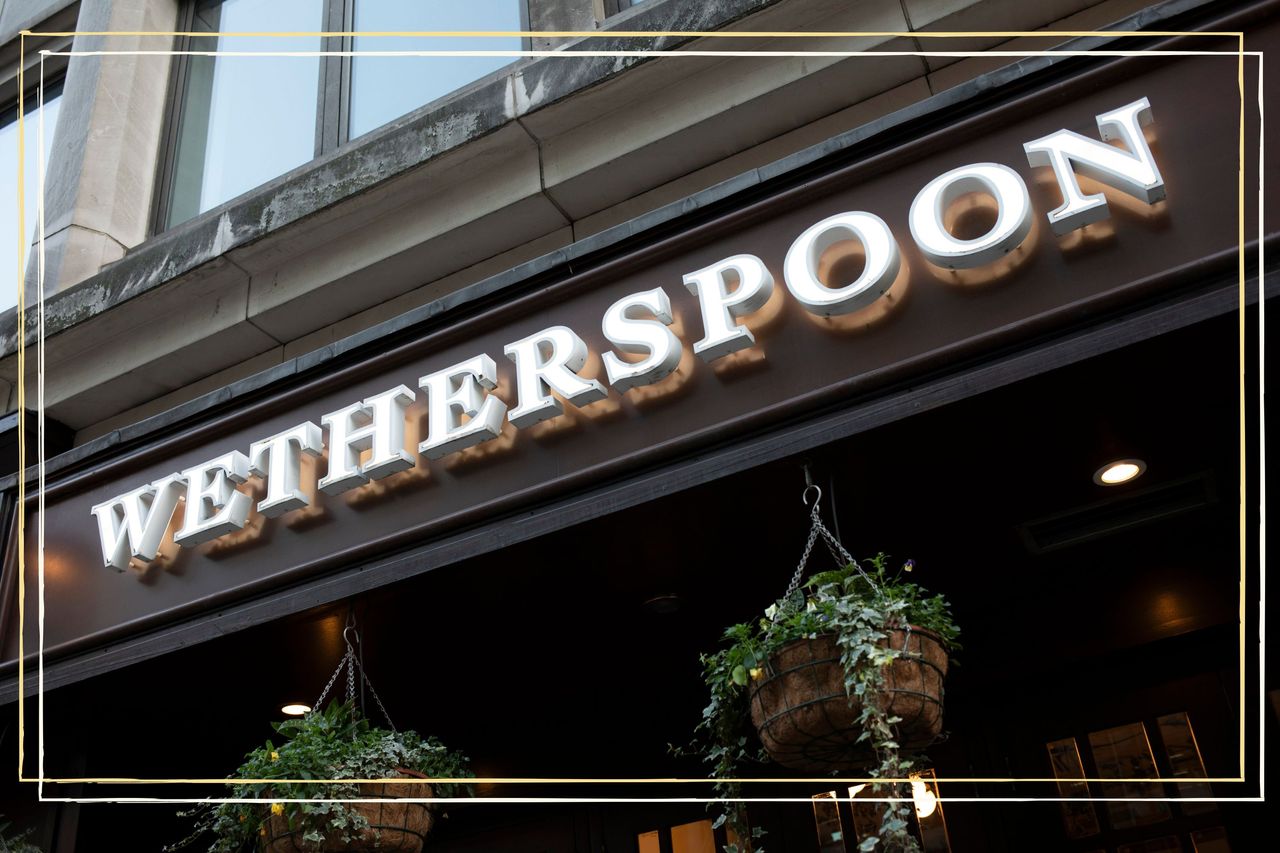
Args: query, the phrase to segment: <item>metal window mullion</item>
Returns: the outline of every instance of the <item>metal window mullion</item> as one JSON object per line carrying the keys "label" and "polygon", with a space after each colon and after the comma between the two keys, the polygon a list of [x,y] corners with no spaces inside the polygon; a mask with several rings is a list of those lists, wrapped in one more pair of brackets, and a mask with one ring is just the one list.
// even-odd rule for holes
{"label": "metal window mullion", "polygon": [[[353,56],[343,56],[339,58],[339,91],[337,117],[338,121],[338,144],[345,144],[350,138],[350,114],[351,86],[353,70]],[[355,9],[356,0],[335,0],[342,8],[342,15],[339,29],[348,33],[354,31]],[[342,45],[341,50],[348,52],[354,50],[354,37],[348,35],[341,38]]]}
{"label": "metal window mullion", "polygon": [[[174,57],[171,67],[164,111],[165,128],[157,155],[157,167],[158,177],[153,186],[151,236],[164,232],[167,228],[176,168],[177,144],[180,127],[183,96],[191,57],[179,54]],[[182,32],[194,31],[196,0],[188,0],[179,11],[178,29]],[[192,36],[177,36],[174,41],[174,49],[180,51],[190,50]]]}
{"label": "metal window mullion", "polygon": [[[342,141],[341,119],[342,57],[326,56],[321,59],[319,73],[320,77],[317,96],[316,134],[315,155],[319,156],[337,147]],[[345,31],[345,0],[323,0],[322,29],[327,32]],[[321,40],[321,50],[345,50],[345,37],[326,37]]]}

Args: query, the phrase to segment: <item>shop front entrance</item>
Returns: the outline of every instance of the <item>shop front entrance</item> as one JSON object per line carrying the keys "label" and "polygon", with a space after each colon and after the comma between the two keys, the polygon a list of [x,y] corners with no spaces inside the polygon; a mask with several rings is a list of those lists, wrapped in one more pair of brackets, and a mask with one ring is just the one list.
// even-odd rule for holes
{"label": "shop front entrance", "polygon": [[[52,775],[222,776],[267,735],[283,703],[313,700],[342,652],[342,629],[353,612],[361,627],[364,663],[397,725],[435,734],[470,754],[481,778],[634,779],[609,786],[607,795],[650,799],[710,795],[705,785],[644,780],[705,777],[705,768],[668,748],[687,742],[706,699],[697,656],[716,649],[723,625],[752,618],[786,586],[804,544],[808,514],[800,502],[807,474],[823,488],[827,522],[859,559],[882,551],[913,564],[919,584],[948,596],[963,634],[946,687],[946,740],[926,750],[943,805],[923,820],[928,850],[1024,850],[1027,837],[1043,850],[1247,850],[1247,827],[1213,804],[1076,802],[1002,812],[948,799],[1008,795],[1009,787],[949,779],[1160,776],[1180,782],[1015,783],[1015,795],[1207,796],[1214,787],[1195,778],[1234,776],[1240,735],[1238,461],[1233,317],[1198,324],[621,511],[52,693],[46,698]],[[456,808],[431,839],[435,850],[700,851],[715,835],[702,805],[638,803],[472,805]],[[774,782],[748,787],[750,797],[817,797],[815,804],[760,803],[749,809],[776,851],[855,850],[863,805],[823,803],[822,794],[851,787],[838,776],[828,784]],[[89,838],[127,837],[146,850],[182,837],[182,822],[157,806],[140,822],[128,811],[82,805],[79,828]],[[601,785],[545,782],[481,783],[482,797],[598,797]],[[1118,458],[1142,459],[1146,473],[1121,486],[1098,485],[1094,471]],[[798,775],[764,764],[753,776]],[[817,553],[814,569],[832,568],[827,554]]]}

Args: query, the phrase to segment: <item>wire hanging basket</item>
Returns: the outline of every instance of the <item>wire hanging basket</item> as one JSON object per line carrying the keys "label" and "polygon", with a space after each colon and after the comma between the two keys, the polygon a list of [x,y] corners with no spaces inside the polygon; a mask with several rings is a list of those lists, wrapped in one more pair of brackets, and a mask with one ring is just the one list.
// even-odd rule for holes
{"label": "wire hanging basket", "polygon": [[[301,829],[292,829],[284,815],[272,815],[266,826],[265,850],[269,853],[331,853],[337,851],[376,851],[380,853],[420,853],[435,817],[424,802],[351,802],[348,806],[370,824],[349,842],[335,836],[318,842],[306,840]],[[431,787],[426,785],[391,782],[357,783],[360,798],[395,799],[431,797]],[[426,778],[423,774],[402,768],[399,773],[409,777]]]}
{"label": "wire hanging basket", "polygon": [[[763,677],[751,683],[748,694],[751,719],[766,751],[772,759],[787,768],[812,773],[859,769],[877,760],[859,722],[863,702],[845,688],[846,673],[835,634],[821,634],[796,640],[781,647],[763,665]],[[891,717],[902,718],[895,726],[898,744],[905,750],[921,749],[943,738],[943,685],[950,659],[941,636],[921,628],[909,626],[889,631],[881,644],[901,652],[886,668],[878,705]],[[792,600],[799,588],[813,546],[820,537],[840,565],[858,564],[820,519],[821,488],[810,484],[803,495],[807,506],[810,490],[816,492],[811,509],[811,530],[801,561],[783,598]]]}
{"label": "wire hanging basket", "polygon": [[[784,646],[765,664],[765,676],[752,684],[749,696],[751,718],[766,751],[777,763],[795,770],[818,773],[854,769],[875,760],[867,741],[858,742],[864,730],[858,725],[863,703],[845,692],[845,671],[834,635],[800,639]],[[889,715],[902,718],[896,726],[900,747],[917,750],[938,741],[943,731],[943,682],[948,668],[948,656],[939,636],[921,629],[891,631],[886,642],[904,653],[888,665],[879,704]]]}
{"label": "wire hanging basket", "polygon": [[[348,808],[364,819],[368,825],[346,841],[339,836],[326,835],[323,840],[311,840],[283,814],[272,814],[264,827],[263,849],[268,853],[332,853],[336,851],[355,851],[361,853],[420,853],[436,817],[425,802],[411,802],[433,797],[431,784],[385,781],[352,783],[357,792],[353,797],[383,802],[347,802]],[[383,717],[394,733],[396,728],[365,671],[355,646],[361,642],[352,615],[343,633],[346,651],[310,713],[318,713],[341,674],[346,670],[346,702],[355,703],[358,673],[362,689],[367,687]],[[427,779],[425,774],[406,768],[396,768],[396,773],[403,778]]]}

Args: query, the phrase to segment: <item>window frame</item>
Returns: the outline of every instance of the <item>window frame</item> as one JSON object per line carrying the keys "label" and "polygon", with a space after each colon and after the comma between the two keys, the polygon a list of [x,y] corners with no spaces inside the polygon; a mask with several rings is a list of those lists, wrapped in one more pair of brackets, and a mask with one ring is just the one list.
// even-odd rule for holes
{"label": "window frame", "polygon": [[603,18],[607,19],[613,17],[645,3],[649,0],[601,0]]}
{"label": "window frame", "polygon": [[[6,126],[17,121],[17,111],[21,99],[24,121],[35,121],[35,114],[39,106],[39,91],[41,87],[39,79],[28,69],[24,79],[26,86],[19,92],[17,84],[17,74],[0,89],[0,126]],[[44,93],[46,102],[53,97],[61,97],[65,92],[68,56],[48,56],[44,64]],[[27,287],[27,278],[35,252],[32,246],[39,235],[34,234],[25,242],[26,250],[25,264],[21,276],[16,283],[18,293]],[[63,45],[43,45],[42,49],[63,50],[71,44],[68,38]],[[49,143],[56,142],[56,127],[46,126],[46,133],[54,138]],[[14,307],[0,307],[0,315]],[[46,178],[49,163],[45,162]],[[34,230],[36,224],[33,220],[30,224]],[[5,275],[12,273],[11,268]]]}
{"label": "window frame", "polygon": [[[157,160],[157,179],[154,183],[148,236],[161,234],[182,224],[169,225],[184,95],[190,68],[190,55],[178,54],[172,62],[167,86],[162,132]],[[315,144],[310,162],[335,150],[351,141],[349,130],[353,56],[323,56],[320,60],[315,129]],[[341,32],[346,34],[321,38],[321,50],[350,53],[355,39],[349,34],[353,28],[356,0],[321,0],[320,30],[327,32]],[[183,33],[194,32],[196,9],[201,0],[183,0],[179,8],[177,31]],[[534,0],[516,0],[519,6],[520,28],[527,31],[530,19],[529,6]],[[174,50],[190,51],[195,40],[204,36],[179,35],[175,38]],[[521,49],[530,49],[530,37],[521,37]]]}
{"label": "window frame", "polygon": [[[22,102],[24,121],[34,121],[36,111],[39,107],[39,95],[40,83],[36,81],[30,83],[23,89],[21,98]],[[45,81],[43,87],[46,100],[52,97],[59,97],[65,92],[65,64],[53,73],[49,73],[49,67],[46,62]],[[15,88],[15,94],[8,98],[0,100],[0,126],[16,123],[19,99]],[[50,134],[57,129],[45,127]]]}
{"label": "window frame", "polygon": [[[1174,705],[1145,708],[1142,714],[1117,713],[1090,720],[1078,721],[1058,737],[1042,738],[1045,743],[1072,738],[1075,742],[1087,782],[1088,796],[1068,801],[1094,804],[1099,832],[1076,838],[1069,838],[1059,819],[1060,833],[1054,840],[1062,850],[1075,851],[1113,850],[1171,836],[1176,837],[1185,850],[1190,845],[1193,833],[1227,826],[1216,802],[1211,810],[1187,813],[1186,804],[1178,794],[1178,786],[1185,783],[1202,784],[1212,789],[1212,784],[1193,777],[1175,777],[1167,744],[1158,724],[1161,717],[1179,713],[1185,714],[1202,763],[1206,762],[1192,721],[1193,708]],[[1116,826],[1104,802],[1106,794],[1102,787],[1107,781],[1100,773],[1094,749],[1089,739],[1090,734],[1134,723],[1142,728],[1156,771],[1152,784],[1158,785],[1165,796],[1170,797],[1168,817],[1156,822],[1125,827]],[[1048,776],[1055,776],[1050,764]],[[1238,838],[1228,835],[1229,842]]]}

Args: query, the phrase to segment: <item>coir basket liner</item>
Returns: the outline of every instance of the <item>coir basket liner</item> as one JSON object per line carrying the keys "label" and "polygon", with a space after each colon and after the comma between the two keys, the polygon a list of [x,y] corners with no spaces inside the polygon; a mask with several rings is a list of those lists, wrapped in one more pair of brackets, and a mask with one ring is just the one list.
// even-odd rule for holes
{"label": "coir basket liner", "polygon": [[[750,691],[750,714],[766,752],[778,763],[792,769],[822,773],[856,768],[873,760],[868,742],[857,743],[863,729],[856,723],[861,712],[860,699],[846,695],[840,651],[834,635],[797,640],[782,647],[768,662],[763,679],[753,682]],[[938,739],[942,732],[943,684],[949,660],[941,638],[928,630],[892,630],[884,643],[905,653],[887,667],[881,703],[889,715],[903,718],[896,726],[900,745],[905,749],[924,747]]]}
{"label": "coir basket liner", "polygon": [[[267,823],[266,853],[330,853],[334,851],[377,851],[381,853],[420,853],[434,819],[426,804],[419,802],[348,803],[349,808],[365,817],[371,826],[350,842],[343,842],[338,834],[321,842],[304,841],[301,829],[291,831],[284,815],[272,815]],[[423,798],[431,796],[431,785],[395,782],[359,783],[360,796],[371,798]],[[400,768],[399,775],[426,778],[422,773]]]}

